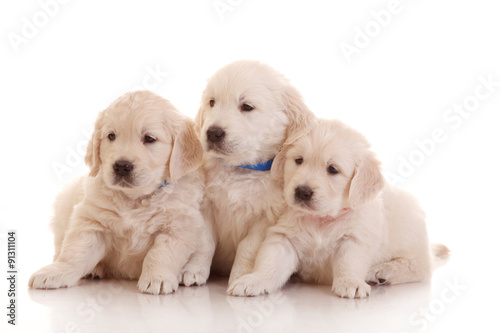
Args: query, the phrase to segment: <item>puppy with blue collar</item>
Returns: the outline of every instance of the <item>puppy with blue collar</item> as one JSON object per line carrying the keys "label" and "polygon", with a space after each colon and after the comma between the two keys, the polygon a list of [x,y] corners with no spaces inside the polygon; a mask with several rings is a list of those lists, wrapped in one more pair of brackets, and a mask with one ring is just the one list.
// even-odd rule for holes
{"label": "puppy with blue collar", "polygon": [[201,100],[201,105],[196,119],[201,129],[201,142],[205,152],[203,165],[207,178],[203,211],[206,218],[212,222],[217,243],[212,268],[214,272],[229,276],[229,283],[253,270],[254,259],[263,240],[268,227],[274,225],[285,207],[283,195],[282,182],[271,178],[270,171],[274,158],[283,146],[306,134],[314,121],[314,117],[305,104],[300,94],[285,77],[269,66],[256,61],[237,61],[220,69],[209,79]]}
{"label": "puppy with blue collar", "polygon": [[199,212],[203,197],[204,175],[200,168],[202,160],[202,148],[198,138],[196,124],[178,111],[170,102],[151,92],[139,91],[123,95],[99,114],[92,137],[88,145],[85,161],[90,168],[90,174],[77,180],[63,191],[56,200],[52,227],[55,234],[55,251],[54,262],[33,274],[28,285],[33,288],[48,289],[74,286],[84,276],[108,278],[138,279],[138,291],[153,294],[167,294],[175,291],[180,283],[187,286],[204,284],[208,278],[215,244],[210,227]]}

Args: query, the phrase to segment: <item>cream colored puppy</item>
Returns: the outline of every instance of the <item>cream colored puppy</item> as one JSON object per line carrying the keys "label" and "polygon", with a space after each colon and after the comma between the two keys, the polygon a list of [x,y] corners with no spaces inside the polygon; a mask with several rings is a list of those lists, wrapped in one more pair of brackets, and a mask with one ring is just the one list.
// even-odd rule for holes
{"label": "cream colored puppy", "polygon": [[[289,207],[280,218],[276,226],[271,227],[256,259],[253,273],[241,277],[230,285],[229,294],[241,296],[257,295],[272,292],[280,288],[294,272],[307,282],[332,285],[332,292],[341,297],[354,298],[363,298],[369,295],[370,287],[365,281],[375,284],[394,284],[426,280],[430,278],[434,266],[426,230],[425,215],[414,198],[406,192],[388,185],[381,174],[378,162],[367,141],[361,134],[337,120],[322,120],[309,135],[286,147],[277,156],[272,168],[272,175],[284,180],[284,196]],[[435,245],[435,255],[444,260],[449,251],[444,245]]]}
{"label": "cream colored puppy", "polygon": [[52,225],[55,235],[55,261],[32,275],[28,286],[35,288],[55,288],[75,286],[81,277],[91,276],[139,279],[138,287],[141,292],[155,294],[166,294],[175,291],[180,282],[187,286],[206,283],[215,244],[209,227],[205,222],[199,210],[203,197],[204,176],[200,169],[203,152],[197,135],[195,123],[177,111],[170,102],[148,91],[139,91],[125,94],[99,114],[85,160],[91,169],[88,177],[81,178],[62,192],[55,202],[55,214]]}
{"label": "cream colored puppy", "polygon": [[207,173],[205,215],[213,222],[218,240],[212,267],[214,271],[223,274],[230,274],[230,282],[240,276],[251,272],[257,252],[269,226],[275,224],[285,205],[282,193],[282,182],[271,179],[269,170],[273,160],[284,144],[290,143],[307,133],[314,118],[304,103],[300,94],[282,75],[267,65],[254,61],[237,61],[222,68],[211,77],[203,94],[197,119],[201,128],[201,140],[205,152],[204,167]]}

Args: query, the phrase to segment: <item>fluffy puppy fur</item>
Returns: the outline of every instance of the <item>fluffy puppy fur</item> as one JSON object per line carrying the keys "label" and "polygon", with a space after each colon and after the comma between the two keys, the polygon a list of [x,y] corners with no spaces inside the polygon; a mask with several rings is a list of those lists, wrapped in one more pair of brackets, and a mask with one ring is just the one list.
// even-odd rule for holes
{"label": "fluffy puppy fur", "polygon": [[[370,287],[366,282],[379,285],[403,283],[430,279],[433,263],[425,222],[425,214],[411,195],[386,183],[380,171],[379,164],[366,139],[359,133],[339,121],[321,120],[316,128],[307,136],[284,148],[277,157],[272,167],[272,175],[284,181],[284,194],[288,207],[275,226],[270,227],[255,262],[255,267],[252,273],[241,277],[230,285],[229,294],[241,296],[257,295],[272,292],[281,287],[294,272],[307,282],[332,285],[332,292],[341,297],[354,298],[363,298],[369,295]],[[444,259],[448,254],[448,249],[443,245],[434,245],[435,259]]]}
{"label": "fluffy puppy fur", "polygon": [[[54,288],[75,286],[81,277],[91,276],[139,279],[138,287],[141,292],[155,294],[165,294],[175,291],[180,282],[187,286],[194,284],[200,285],[206,282],[215,245],[211,236],[212,232],[200,213],[200,204],[203,198],[204,175],[200,168],[203,154],[195,123],[177,111],[170,102],[148,91],[140,91],[125,94],[99,114],[92,137],[88,145],[85,161],[90,168],[90,175],[79,179],[64,190],[57,198],[52,226],[55,234],[55,251],[54,262],[33,274],[28,285],[34,288]],[[165,179],[170,183],[161,187]]]}
{"label": "fluffy puppy fur", "polygon": [[253,269],[254,259],[269,226],[275,224],[285,205],[282,193],[282,182],[271,179],[270,172],[244,169],[237,165],[253,165],[268,161],[276,156],[284,144],[290,143],[307,133],[315,118],[304,103],[300,94],[283,76],[271,67],[255,61],[237,61],[220,69],[210,78],[203,94],[197,120],[201,128],[201,141],[205,152],[204,165],[207,174],[206,197],[203,210],[206,217],[214,223],[217,242],[212,268],[215,272],[226,275],[230,273],[230,282],[242,275],[249,273]]}

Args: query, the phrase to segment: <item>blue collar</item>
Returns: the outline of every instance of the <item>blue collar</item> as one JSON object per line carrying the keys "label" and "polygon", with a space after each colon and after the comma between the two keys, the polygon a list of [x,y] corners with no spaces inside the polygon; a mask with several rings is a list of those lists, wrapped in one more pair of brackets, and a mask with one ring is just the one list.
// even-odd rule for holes
{"label": "blue collar", "polygon": [[171,183],[168,183],[166,179],[164,179],[160,186],[157,188],[160,189],[170,184]]}
{"label": "blue collar", "polygon": [[261,171],[267,171],[271,170],[271,167],[273,163],[274,159],[275,158],[273,158],[266,162],[254,165],[238,165],[238,167],[254,170]]}

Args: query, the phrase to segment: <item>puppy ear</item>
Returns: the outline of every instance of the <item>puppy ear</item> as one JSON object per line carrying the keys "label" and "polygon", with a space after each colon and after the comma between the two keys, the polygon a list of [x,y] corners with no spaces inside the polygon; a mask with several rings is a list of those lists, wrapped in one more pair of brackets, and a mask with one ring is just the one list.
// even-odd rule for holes
{"label": "puppy ear", "polygon": [[286,137],[284,145],[288,145],[296,141],[296,140],[309,133],[316,121],[314,114],[309,109],[304,102],[302,97],[298,90],[292,86],[287,86],[282,94],[281,98],[285,112],[290,120],[287,130]]}
{"label": "puppy ear", "polygon": [[195,121],[196,123],[199,127],[200,129],[203,125],[204,119],[204,107],[202,106],[200,106],[197,113],[195,117]]}
{"label": "puppy ear", "polygon": [[169,165],[170,181],[174,182],[176,181],[186,174],[198,169],[201,166],[203,154],[202,146],[198,137],[198,127],[192,120],[188,119],[179,134],[178,133],[174,139],[173,149],[170,158]]}
{"label": "puppy ear", "polygon": [[353,207],[359,206],[375,198],[375,197],[382,189],[384,185],[384,179],[380,170],[380,162],[375,158],[374,154],[370,152],[360,164],[356,168],[351,183],[349,191],[349,199]]}
{"label": "puppy ear", "polygon": [[194,120],[199,127],[201,129],[205,120],[205,115],[204,117],[205,111],[204,113],[205,107],[205,99],[206,89],[202,92],[202,96],[200,102],[200,106]]}
{"label": "puppy ear", "polygon": [[284,166],[286,159],[286,157],[287,147],[283,147],[279,153],[278,153],[273,162],[271,168],[271,177],[276,180],[284,180]]}
{"label": "puppy ear", "polygon": [[90,176],[95,177],[98,173],[102,162],[100,158],[100,148],[101,142],[102,128],[104,120],[104,110],[99,115],[95,123],[94,130],[90,140],[87,146],[86,154],[84,159],[86,164],[90,167]]}

